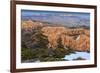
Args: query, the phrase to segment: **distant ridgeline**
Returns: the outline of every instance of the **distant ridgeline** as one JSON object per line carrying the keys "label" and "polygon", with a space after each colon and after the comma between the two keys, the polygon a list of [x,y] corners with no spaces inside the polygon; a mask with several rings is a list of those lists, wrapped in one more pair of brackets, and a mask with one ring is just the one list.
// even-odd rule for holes
{"label": "distant ridgeline", "polygon": [[56,24],[56,26],[60,26],[58,25],[67,27],[76,28],[77,27],[78,28],[82,27],[83,29],[83,27],[89,29],[90,27],[90,20],[85,18],[75,16],[71,16],[61,17],[53,16],[49,17],[51,16],[46,17],[38,16],[22,16],[21,19],[23,20],[27,20],[38,21],[42,22],[47,23],[52,26],[52,24]]}
{"label": "distant ridgeline", "polygon": [[74,28],[78,28],[82,27],[83,29],[83,27],[89,29],[90,27],[90,14],[88,13],[82,13],[68,12],[56,12],[42,11],[30,11],[32,10],[29,11],[25,10],[27,11],[22,11],[21,20],[26,20],[39,21],[45,23],[47,23],[51,26],[62,26]]}

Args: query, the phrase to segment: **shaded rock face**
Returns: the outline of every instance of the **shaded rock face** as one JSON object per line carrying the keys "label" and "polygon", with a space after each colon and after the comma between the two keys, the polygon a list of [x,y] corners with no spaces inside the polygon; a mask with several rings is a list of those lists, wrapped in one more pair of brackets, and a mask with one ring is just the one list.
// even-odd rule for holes
{"label": "shaded rock face", "polygon": [[43,26],[43,24],[42,23],[29,20],[30,21],[22,21],[21,26],[21,40],[22,44],[21,42],[22,47],[27,48],[33,48],[37,45],[38,41],[39,41],[37,37],[36,38],[38,30],[42,28]]}

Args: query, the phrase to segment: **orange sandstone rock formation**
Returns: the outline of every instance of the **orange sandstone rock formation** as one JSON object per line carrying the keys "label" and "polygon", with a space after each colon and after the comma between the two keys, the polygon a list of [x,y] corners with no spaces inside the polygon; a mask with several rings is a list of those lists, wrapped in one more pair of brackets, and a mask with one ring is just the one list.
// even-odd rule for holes
{"label": "orange sandstone rock formation", "polygon": [[61,39],[61,43],[65,49],[71,48],[71,49],[79,51],[89,51],[90,47],[90,41],[89,34],[89,30],[81,29],[70,29],[63,27],[51,27],[47,26],[49,27],[44,27],[42,28],[43,34],[44,35],[48,37],[48,42],[49,40],[48,47],[49,48],[57,49],[55,48],[57,48],[58,42],[57,42],[59,38]]}
{"label": "orange sandstone rock formation", "polygon": [[48,46],[48,48],[51,48],[56,49],[58,44],[57,42],[61,34],[66,32],[66,28],[62,27],[45,27],[43,28],[42,29],[43,35],[47,36],[48,38],[48,43],[49,41]]}

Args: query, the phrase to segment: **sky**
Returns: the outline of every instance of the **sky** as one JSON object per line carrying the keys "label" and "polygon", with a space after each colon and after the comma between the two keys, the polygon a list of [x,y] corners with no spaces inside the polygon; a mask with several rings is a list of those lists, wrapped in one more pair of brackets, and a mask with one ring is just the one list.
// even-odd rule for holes
{"label": "sky", "polygon": [[28,20],[28,19],[40,21],[45,22],[56,24],[59,24],[69,26],[74,26],[81,25],[90,26],[90,13],[84,13],[80,12],[82,13],[78,12],[68,12],[54,11],[41,11],[37,10],[39,11],[35,10],[21,10],[21,19],[24,20]]}

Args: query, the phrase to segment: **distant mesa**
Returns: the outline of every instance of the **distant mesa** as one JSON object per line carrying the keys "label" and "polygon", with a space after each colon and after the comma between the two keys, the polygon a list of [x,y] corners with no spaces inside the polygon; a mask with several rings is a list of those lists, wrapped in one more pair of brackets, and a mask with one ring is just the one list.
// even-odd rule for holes
{"label": "distant mesa", "polygon": [[21,24],[21,28],[24,29],[36,29],[44,26],[44,24],[40,22],[29,20],[27,21],[22,21]]}

